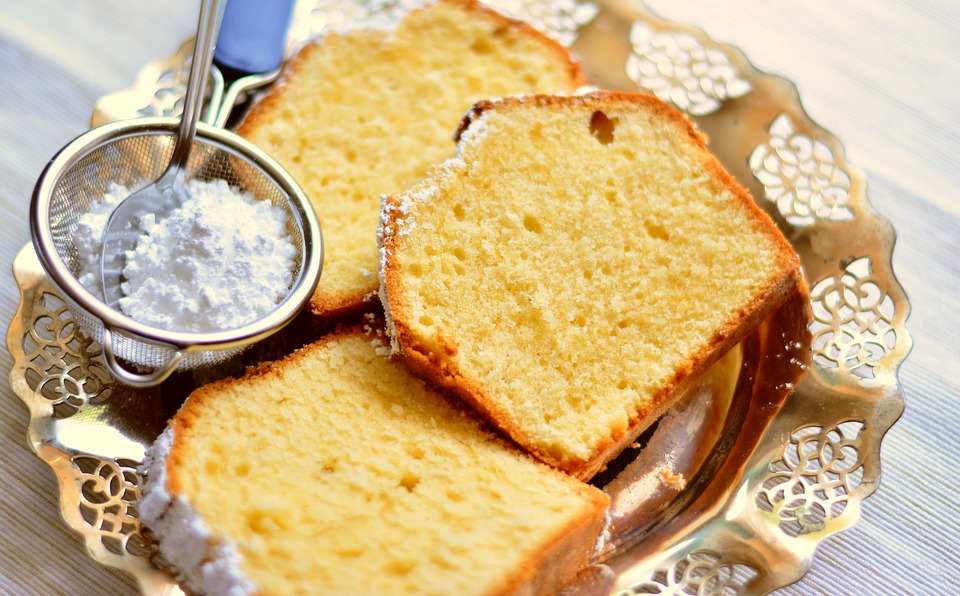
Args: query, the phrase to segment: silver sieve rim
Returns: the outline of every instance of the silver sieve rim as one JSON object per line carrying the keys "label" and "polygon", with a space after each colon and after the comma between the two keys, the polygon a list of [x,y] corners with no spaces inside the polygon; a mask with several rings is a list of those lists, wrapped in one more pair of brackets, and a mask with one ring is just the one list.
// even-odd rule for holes
{"label": "silver sieve rim", "polygon": [[120,121],[102,125],[80,135],[60,150],[45,166],[34,189],[30,210],[30,229],[32,241],[42,266],[53,282],[78,304],[112,331],[120,331],[132,337],[168,345],[184,352],[227,349],[247,345],[268,337],[291,321],[310,300],[318,284],[323,262],[323,242],[319,221],[308,198],[297,182],[280,164],[258,147],[232,132],[200,122],[197,128],[196,142],[210,141],[226,146],[263,170],[290,197],[292,210],[303,232],[302,267],[287,296],[269,313],[248,324],[228,330],[204,333],[172,331],[153,327],[139,322],[110,307],[79,283],[56,250],[49,216],[52,198],[63,174],[94,149],[126,137],[148,134],[176,134],[180,119],[173,117],[152,117]]}

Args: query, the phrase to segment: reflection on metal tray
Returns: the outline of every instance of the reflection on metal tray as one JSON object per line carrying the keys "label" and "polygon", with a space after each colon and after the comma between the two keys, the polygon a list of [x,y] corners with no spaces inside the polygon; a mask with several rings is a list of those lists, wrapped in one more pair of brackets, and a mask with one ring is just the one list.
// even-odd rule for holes
{"label": "reflection on metal tray", "polygon": [[[772,217],[800,254],[811,291],[809,303],[791,303],[719,365],[686,402],[671,412],[644,439],[646,447],[629,451],[600,482],[613,494],[612,521],[594,567],[582,576],[580,587],[622,593],[752,593],[768,591],[798,580],[808,569],[818,543],[831,534],[857,523],[861,501],[877,489],[881,439],[904,409],[896,373],[912,344],[904,325],[910,306],[891,269],[894,230],[869,208],[863,175],[847,162],[840,142],[809,119],[791,82],[757,71],[738,50],[715,42],[697,29],[664,21],[628,0],[497,0],[489,3],[514,16],[525,19],[574,49],[592,85],[609,89],[646,90],[679,107],[711,138],[711,149]],[[137,468],[145,450],[192,387],[210,379],[202,376],[241,371],[246,361],[238,360],[213,373],[179,375],[156,389],[135,391],[113,382],[103,363],[100,346],[83,336],[56,287],[46,277],[30,246],[13,263],[22,299],[6,341],[15,361],[9,380],[30,411],[29,439],[37,454],[52,466],[60,482],[62,515],[82,535],[94,560],[134,574],[146,594],[178,593],[136,511],[141,479]],[[93,124],[142,115],[172,114],[182,95],[191,43],[169,59],[145,66],[132,88],[103,97],[94,111]],[[289,45],[290,51],[329,24],[344,26],[366,20],[389,22],[415,3],[409,0],[363,0],[350,4],[328,0],[299,3]],[[259,358],[280,355],[299,339],[287,336],[259,348]],[[689,451],[670,451],[663,447],[681,439],[697,447]],[[807,361],[809,373],[794,387],[790,376]],[[809,327],[797,326],[805,308],[814,314]]]}

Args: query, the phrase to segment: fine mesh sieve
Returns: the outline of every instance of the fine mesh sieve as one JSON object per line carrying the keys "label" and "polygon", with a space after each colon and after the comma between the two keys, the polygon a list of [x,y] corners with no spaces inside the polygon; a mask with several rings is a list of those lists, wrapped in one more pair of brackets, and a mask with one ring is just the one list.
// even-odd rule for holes
{"label": "fine mesh sieve", "polygon": [[112,182],[126,187],[131,193],[157,179],[169,164],[179,123],[177,118],[144,118],[104,125],[85,133],[63,148],[46,166],[35,188],[30,212],[32,241],[46,272],[61,289],[83,333],[102,344],[106,361],[112,372],[127,384],[146,386],[157,384],[175,371],[216,365],[287,324],[311,298],[319,279],[323,255],[320,227],[309,201],[294,179],[267,154],[240,136],[200,122],[186,169],[186,179],[225,180],[232,188],[283,208],[288,214],[287,230],[299,252],[286,297],[268,314],[252,322],[231,329],[201,333],[171,331],[142,324],[103,303],[102,297],[89,291],[78,282],[81,266],[72,237],[80,217],[103,198]]}

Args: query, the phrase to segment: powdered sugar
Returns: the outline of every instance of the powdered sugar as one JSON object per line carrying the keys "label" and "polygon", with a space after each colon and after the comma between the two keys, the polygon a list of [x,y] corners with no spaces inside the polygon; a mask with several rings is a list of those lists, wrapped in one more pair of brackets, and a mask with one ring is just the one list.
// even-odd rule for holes
{"label": "powdered sugar", "polygon": [[[393,257],[386,244],[387,236],[402,237],[416,229],[415,217],[411,217],[417,205],[432,201],[439,195],[442,187],[452,181],[467,169],[467,163],[460,156],[463,146],[467,143],[478,143],[483,136],[479,133],[474,135],[461,136],[457,148],[457,155],[431,167],[427,179],[397,197],[382,195],[377,234],[379,263],[378,274],[380,283],[378,293],[384,311],[387,336],[393,353],[399,353],[399,345],[390,304],[385,276],[385,272]],[[474,129],[475,120],[467,130]]]}
{"label": "powdered sugar", "polygon": [[[230,329],[250,323],[271,311],[286,295],[292,281],[292,271],[297,250],[286,230],[287,214],[282,208],[235,191],[224,180],[210,181],[190,180],[185,185],[181,204],[172,213],[158,221],[153,214],[146,215],[138,224],[143,233],[134,250],[127,253],[120,305],[122,311],[133,319],[158,328],[181,331],[208,332]],[[73,238],[83,265],[80,282],[96,294],[100,294],[99,279],[100,236],[109,213],[126,194],[126,188],[112,187],[102,202],[82,218]]]}
{"label": "powdered sugar", "polygon": [[101,238],[105,227],[110,215],[119,203],[131,193],[126,187],[111,182],[107,192],[99,203],[92,204],[87,212],[78,219],[77,226],[72,236],[73,242],[78,252],[78,258],[81,268],[78,280],[84,287],[97,295],[101,294],[100,266],[101,250]]}
{"label": "powdered sugar", "polygon": [[489,118],[489,111],[484,110],[477,114],[474,112],[468,112],[467,116],[471,118],[467,127],[460,132],[457,150],[457,156],[462,155],[464,148],[471,145],[479,144],[487,134],[487,122]]}
{"label": "powdered sugar", "polygon": [[174,429],[168,426],[147,451],[140,472],[146,478],[143,495],[140,500],[138,509],[143,520],[156,535],[167,558],[183,575],[180,579],[199,593],[240,595],[256,593],[255,587],[240,569],[241,556],[236,545],[232,541],[215,540],[210,529],[190,502],[184,496],[171,494],[167,488],[167,461],[175,439]]}

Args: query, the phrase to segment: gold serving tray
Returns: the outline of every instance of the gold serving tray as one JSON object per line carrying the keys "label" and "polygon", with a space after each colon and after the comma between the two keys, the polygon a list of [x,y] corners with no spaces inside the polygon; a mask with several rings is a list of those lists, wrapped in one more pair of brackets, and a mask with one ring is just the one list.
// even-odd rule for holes
{"label": "gold serving tray", "polygon": [[[864,175],[846,161],[841,143],[806,116],[793,83],[756,70],[739,50],[716,42],[695,28],[662,20],[633,1],[496,0],[489,3],[514,17],[525,19],[573,49],[592,84],[600,88],[649,91],[682,109],[710,139],[710,148],[768,212],[798,252],[811,290],[809,302],[790,304],[715,369],[690,397],[643,438],[646,448],[629,452],[620,475],[597,481],[614,496],[613,521],[592,565],[572,590],[628,594],[672,593],[761,594],[796,581],[808,570],[820,540],[857,522],[861,502],[876,490],[880,476],[880,441],[904,409],[897,371],[913,344],[904,324],[911,307],[892,270],[893,228],[868,205]],[[134,390],[113,381],[103,362],[100,346],[82,335],[59,290],[46,276],[30,245],[17,256],[12,269],[21,291],[21,304],[8,330],[7,345],[15,361],[9,382],[30,410],[29,442],[59,477],[62,516],[83,537],[92,559],[133,574],[146,594],[181,593],[136,513],[142,480],[138,467],[145,451],[192,388],[229,370],[177,375],[156,389]],[[190,42],[171,58],[144,66],[133,87],[101,98],[96,107],[92,124],[139,116],[176,114],[183,95]],[[325,27],[391,21],[415,3],[402,0],[300,1],[290,37],[290,51]],[[687,487],[680,489],[658,472],[683,472]],[[677,442],[695,445],[693,449],[670,451]],[[806,367],[807,375],[794,386],[797,369]],[[813,312],[812,322],[804,327],[806,309]],[[640,498],[627,497],[646,486]]]}

